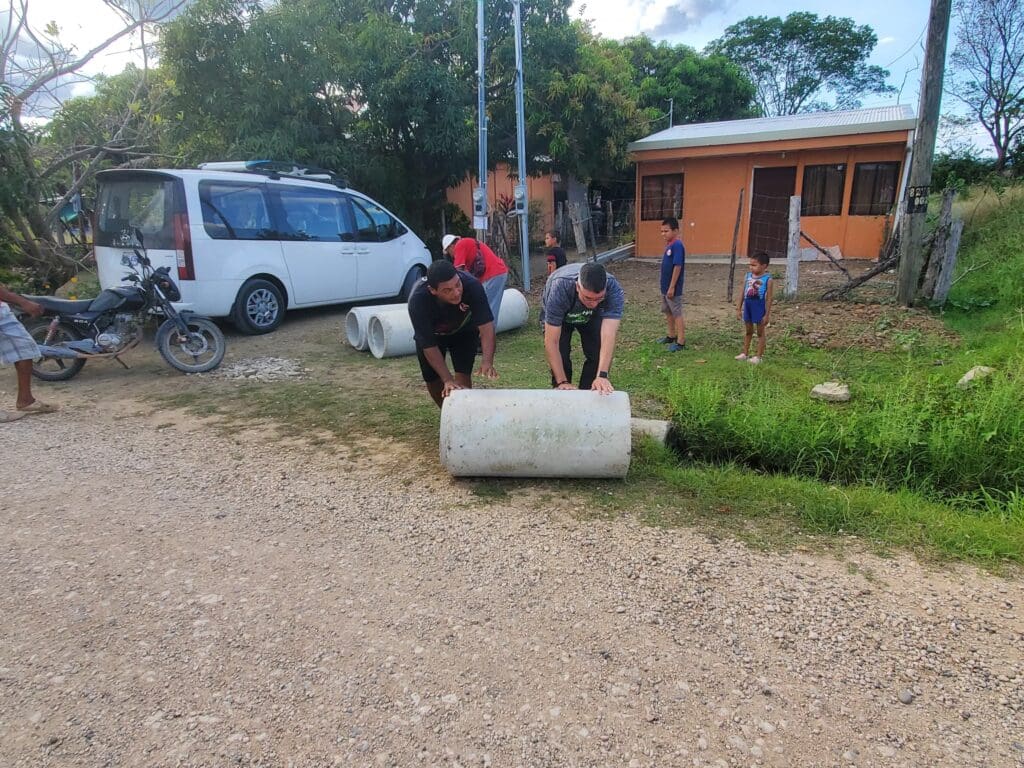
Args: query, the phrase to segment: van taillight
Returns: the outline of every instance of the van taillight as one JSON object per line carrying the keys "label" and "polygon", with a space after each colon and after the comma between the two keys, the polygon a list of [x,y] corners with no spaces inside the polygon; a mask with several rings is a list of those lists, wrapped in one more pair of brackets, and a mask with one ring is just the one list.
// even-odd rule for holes
{"label": "van taillight", "polygon": [[179,280],[195,280],[194,264],[190,232],[186,212],[173,214],[174,242],[178,272]]}

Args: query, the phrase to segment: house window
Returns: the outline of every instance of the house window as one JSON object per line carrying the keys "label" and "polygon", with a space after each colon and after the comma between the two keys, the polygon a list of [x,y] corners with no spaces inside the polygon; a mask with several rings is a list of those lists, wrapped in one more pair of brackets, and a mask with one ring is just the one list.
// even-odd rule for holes
{"label": "house window", "polygon": [[846,164],[805,166],[801,198],[801,216],[835,216],[841,214],[846,172]]}
{"label": "house window", "polygon": [[900,162],[880,162],[876,163],[856,163],[849,211],[850,215],[887,215],[895,203],[899,179]]}
{"label": "house window", "polygon": [[645,221],[654,220],[661,220],[668,217],[680,217],[682,212],[683,192],[683,174],[678,174],[644,176],[642,180],[641,198],[642,202],[641,219]]}

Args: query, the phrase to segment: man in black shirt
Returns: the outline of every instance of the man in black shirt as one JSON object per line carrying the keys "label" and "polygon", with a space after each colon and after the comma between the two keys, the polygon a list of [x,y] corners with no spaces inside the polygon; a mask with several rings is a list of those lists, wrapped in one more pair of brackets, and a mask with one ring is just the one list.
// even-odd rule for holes
{"label": "man in black shirt", "polygon": [[[478,374],[491,379],[499,377],[493,365],[495,346],[494,322],[483,287],[478,280],[466,272],[457,269],[447,260],[432,262],[425,277],[410,294],[408,309],[414,332],[417,354],[424,381],[433,400],[440,408],[445,397],[455,389],[472,388],[471,376],[479,342],[482,349],[482,363]],[[450,353],[454,374],[448,369],[445,353]]]}

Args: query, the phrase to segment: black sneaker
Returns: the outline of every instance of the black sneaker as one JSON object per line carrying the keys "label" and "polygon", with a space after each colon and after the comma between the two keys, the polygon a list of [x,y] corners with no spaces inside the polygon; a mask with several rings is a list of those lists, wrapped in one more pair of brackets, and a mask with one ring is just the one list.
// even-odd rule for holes
{"label": "black sneaker", "polygon": [[656,343],[663,344],[674,344],[676,341],[676,337],[665,336],[658,339]]}

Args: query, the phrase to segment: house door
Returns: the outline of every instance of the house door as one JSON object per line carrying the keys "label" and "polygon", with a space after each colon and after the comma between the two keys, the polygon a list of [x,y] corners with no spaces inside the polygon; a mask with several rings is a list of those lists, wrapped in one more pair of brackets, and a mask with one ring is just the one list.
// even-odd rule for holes
{"label": "house door", "polygon": [[748,257],[759,251],[767,251],[771,258],[784,258],[787,252],[788,240],[788,225],[790,198],[795,192],[796,171],[795,167],[782,167],[754,168],[753,193],[751,197],[749,236],[748,237]]}

